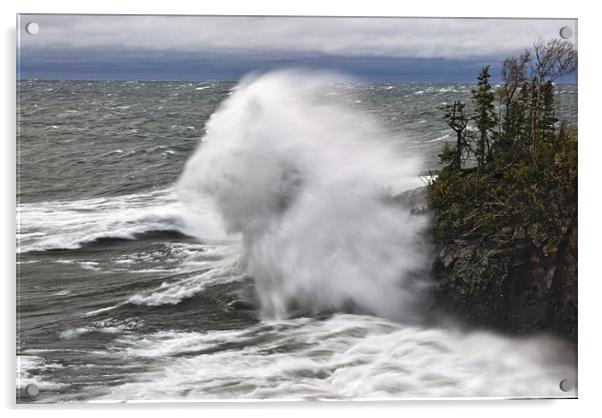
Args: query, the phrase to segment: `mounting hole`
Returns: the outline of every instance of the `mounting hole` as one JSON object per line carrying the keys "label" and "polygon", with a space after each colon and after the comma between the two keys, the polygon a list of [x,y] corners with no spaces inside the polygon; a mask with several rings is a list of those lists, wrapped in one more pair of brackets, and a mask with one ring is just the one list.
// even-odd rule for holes
{"label": "mounting hole", "polygon": [[32,383],[26,386],[25,391],[26,392],[28,396],[33,397],[37,396],[39,393],[39,388],[36,384]]}
{"label": "mounting hole", "polygon": [[27,24],[25,28],[26,32],[31,35],[34,35],[38,33],[40,28],[38,24],[34,22],[31,22]]}
{"label": "mounting hole", "polygon": [[567,26],[563,27],[562,27],[559,32],[560,36],[564,39],[568,39],[572,37],[573,32],[571,28]]}
{"label": "mounting hole", "polygon": [[573,384],[571,380],[569,379],[563,379],[560,383],[559,385],[560,389],[564,392],[568,392],[573,389]]}

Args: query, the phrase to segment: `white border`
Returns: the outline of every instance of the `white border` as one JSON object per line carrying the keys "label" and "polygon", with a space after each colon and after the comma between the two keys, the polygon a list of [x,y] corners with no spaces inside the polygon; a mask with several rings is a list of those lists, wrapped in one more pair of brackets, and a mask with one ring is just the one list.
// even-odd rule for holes
{"label": "white border", "polygon": [[[599,266],[595,264],[600,222],[596,203],[601,187],[599,181],[602,155],[599,112],[601,95],[599,47],[601,21],[593,2],[546,1],[529,3],[522,0],[508,0],[500,2],[438,1],[328,1],[320,0],[271,1],[217,0],[210,2],[171,0],[162,2],[146,0],[111,1],[107,0],[21,0],[17,3],[0,2],[3,29],[2,56],[2,80],[4,85],[0,116],[3,129],[1,161],[3,191],[1,256],[5,274],[1,276],[4,287],[3,296],[2,391],[4,408],[9,416],[43,414],[47,417],[81,416],[104,417],[107,413],[123,415],[133,412],[152,417],[164,417],[166,410],[177,409],[179,413],[212,416],[216,413],[243,416],[305,416],[309,414],[341,414],[365,417],[368,413],[383,416],[471,416],[504,417],[521,412],[550,417],[588,414],[589,410],[600,410],[597,400],[601,377],[598,356],[600,349],[599,323],[602,292]],[[466,401],[462,400],[383,402],[270,402],[147,404],[109,405],[14,405],[15,362],[14,358],[15,318],[15,74],[15,14],[24,13],[190,14],[400,16],[511,17],[578,18],[580,63],[579,78],[579,221],[580,225],[579,240],[579,400],[513,400],[509,401],[483,400]]]}

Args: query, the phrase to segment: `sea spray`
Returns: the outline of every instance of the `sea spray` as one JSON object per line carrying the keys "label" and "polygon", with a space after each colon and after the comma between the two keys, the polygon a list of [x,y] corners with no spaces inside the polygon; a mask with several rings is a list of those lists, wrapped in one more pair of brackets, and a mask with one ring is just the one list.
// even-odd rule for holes
{"label": "sea spray", "polygon": [[419,185],[420,159],[403,150],[403,138],[387,133],[375,119],[344,103],[334,101],[331,91],[350,88],[351,83],[331,74],[281,71],[243,79],[208,121],[202,142],[187,164],[179,182],[179,197],[192,208],[206,208],[210,202],[221,215],[225,232],[241,233],[247,259],[248,273],[254,276],[263,316],[281,318],[300,312],[313,313],[324,311],[353,310],[399,320],[410,318],[419,300],[418,287],[428,258],[420,239],[427,222],[424,216],[412,214],[409,209],[393,202],[392,196]]}

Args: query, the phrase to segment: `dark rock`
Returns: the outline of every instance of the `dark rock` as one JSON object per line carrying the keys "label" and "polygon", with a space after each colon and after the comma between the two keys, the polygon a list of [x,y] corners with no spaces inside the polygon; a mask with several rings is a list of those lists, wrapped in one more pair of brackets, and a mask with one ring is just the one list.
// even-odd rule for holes
{"label": "dark rock", "polygon": [[[435,280],[434,293],[437,304],[469,326],[492,328],[511,334],[548,333],[576,341],[577,333],[577,223],[559,228],[561,239],[552,239],[539,224],[523,224],[517,219],[514,225],[502,226],[492,234],[475,231],[468,231],[451,240],[433,240],[434,254],[432,273]],[[415,213],[429,213],[427,186],[400,193],[394,201],[405,206]]]}
{"label": "dark rock", "polygon": [[511,334],[549,333],[575,341],[577,336],[577,225],[569,229],[560,245],[549,245],[542,248],[535,246],[518,246],[514,248],[499,249],[494,243],[483,240],[464,241],[460,240],[437,244],[438,249],[433,266],[433,274],[437,284],[435,292],[438,301],[468,324],[479,327],[492,327]]}

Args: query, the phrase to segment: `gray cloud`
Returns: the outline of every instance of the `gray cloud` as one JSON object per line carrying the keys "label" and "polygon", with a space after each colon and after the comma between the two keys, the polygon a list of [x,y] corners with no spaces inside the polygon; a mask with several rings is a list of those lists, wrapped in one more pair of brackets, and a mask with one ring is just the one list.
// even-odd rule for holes
{"label": "gray cloud", "polygon": [[[31,49],[112,49],[161,52],[160,51],[240,53],[280,53],[285,52],[325,54],[335,56],[366,56],[463,59],[507,56],[530,46],[536,38],[548,39],[557,36],[561,26],[569,26],[576,32],[576,20],[530,19],[442,19],[386,18],[231,17],[147,16],[43,15],[21,15],[20,46],[25,51]],[[40,32],[34,36],[25,34],[24,25],[35,20],[40,26]]]}

